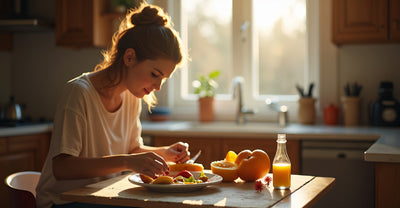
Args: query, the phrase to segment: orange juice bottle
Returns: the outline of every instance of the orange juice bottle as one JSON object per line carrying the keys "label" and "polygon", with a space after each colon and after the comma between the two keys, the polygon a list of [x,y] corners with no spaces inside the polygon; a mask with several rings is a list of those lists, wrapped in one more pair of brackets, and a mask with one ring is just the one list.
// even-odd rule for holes
{"label": "orange juice bottle", "polygon": [[287,153],[286,146],[286,142],[287,142],[285,134],[278,134],[277,145],[277,149],[273,162],[273,185],[275,189],[286,189],[290,188],[291,184],[291,163]]}

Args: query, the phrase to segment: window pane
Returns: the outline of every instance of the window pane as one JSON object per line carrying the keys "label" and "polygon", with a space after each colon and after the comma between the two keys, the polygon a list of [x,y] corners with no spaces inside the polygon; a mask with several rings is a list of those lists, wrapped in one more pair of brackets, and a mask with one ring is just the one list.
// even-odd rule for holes
{"label": "window pane", "polygon": [[[229,92],[230,88],[232,65],[232,4],[231,0],[186,0],[181,2],[183,3],[183,13],[184,19],[183,24],[187,26],[187,44],[189,54],[192,60],[188,62],[188,70],[186,74],[188,82],[183,82],[188,93],[193,93],[192,81],[197,79],[200,74],[203,75],[207,74],[212,71],[217,69],[221,71],[221,76],[217,78],[219,85],[217,92],[219,94],[225,94]],[[184,76],[182,80],[186,80]]]}
{"label": "window pane", "polygon": [[304,85],[306,69],[306,59],[307,55],[306,44],[306,0],[254,0],[253,10],[256,35],[255,36],[257,45],[255,47],[258,51],[258,68],[259,82],[258,91],[260,95],[288,95],[297,94],[295,90],[295,84]]}

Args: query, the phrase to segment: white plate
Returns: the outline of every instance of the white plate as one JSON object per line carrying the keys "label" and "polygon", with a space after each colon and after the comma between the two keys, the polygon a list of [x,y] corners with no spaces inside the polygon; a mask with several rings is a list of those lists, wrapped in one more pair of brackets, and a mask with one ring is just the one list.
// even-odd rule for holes
{"label": "white plate", "polygon": [[[203,183],[191,184],[152,184],[144,183],[141,179],[138,173],[131,176],[128,178],[131,183],[142,186],[148,189],[149,190],[159,192],[187,192],[200,190],[210,185],[221,183],[221,182],[223,178],[220,176],[216,174],[208,173],[204,174],[208,177],[208,181]],[[201,172],[190,172],[193,174],[194,178],[198,178]],[[174,173],[173,171],[170,175],[173,175],[178,173],[179,172]]]}

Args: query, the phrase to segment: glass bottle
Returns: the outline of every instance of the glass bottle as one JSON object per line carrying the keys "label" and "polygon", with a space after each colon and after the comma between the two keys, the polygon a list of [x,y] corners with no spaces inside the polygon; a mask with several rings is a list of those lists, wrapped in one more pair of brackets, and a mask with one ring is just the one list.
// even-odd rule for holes
{"label": "glass bottle", "polygon": [[288,156],[286,148],[286,134],[278,134],[277,143],[277,149],[273,162],[273,185],[275,189],[286,189],[290,188],[291,184],[291,163]]}

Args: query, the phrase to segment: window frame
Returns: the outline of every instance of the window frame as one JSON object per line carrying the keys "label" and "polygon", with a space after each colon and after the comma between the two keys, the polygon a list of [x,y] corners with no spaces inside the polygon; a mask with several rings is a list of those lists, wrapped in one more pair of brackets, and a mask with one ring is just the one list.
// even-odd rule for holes
{"label": "window frame", "polygon": [[[253,78],[258,76],[254,54],[256,53],[252,48],[255,34],[251,23],[252,21],[252,0],[232,0],[233,4],[233,14],[240,9],[244,11],[243,15],[233,15],[232,21],[233,35],[233,42],[240,42],[244,36],[247,44],[233,44],[234,75],[243,76],[246,81],[243,87],[243,101],[245,108],[256,110],[256,115],[248,116],[248,121],[277,121],[277,113],[269,108],[265,103],[265,98],[279,99],[284,100],[279,103],[289,106],[289,119],[292,121],[297,121],[297,101],[300,96],[283,95],[279,96],[273,95],[256,95],[252,89],[257,86],[257,82],[253,81],[250,84],[248,80],[258,80]],[[182,79],[186,72],[185,63],[182,67],[177,69],[172,77],[167,83],[168,92],[166,96],[167,101],[166,105],[172,109],[170,118],[173,120],[198,120],[198,109],[197,96],[192,94],[184,98],[180,97],[183,90],[181,85]],[[307,17],[306,21],[307,27],[307,37],[306,44],[308,54],[305,68],[309,69],[305,77],[305,83],[315,82],[316,87],[313,95],[318,96],[319,76],[318,70],[319,64],[319,24],[318,13],[319,5],[318,0],[307,0]],[[215,120],[220,121],[235,121],[237,105],[237,100],[233,98],[232,94],[218,94],[215,98]],[[181,0],[168,0],[167,5],[167,11],[171,16],[176,30],[181,34],[186,33],[183,26],[183,15],[180,9],[181,5]],[[237,29],[246,21],[251,22],[244,34]],[[187,42],[185,36],[181,36],[185,46]],[[244,69],[251,69],[250,73]],[[241,57],[247,57],[242,59]]]}

